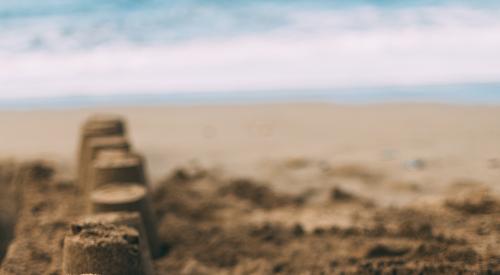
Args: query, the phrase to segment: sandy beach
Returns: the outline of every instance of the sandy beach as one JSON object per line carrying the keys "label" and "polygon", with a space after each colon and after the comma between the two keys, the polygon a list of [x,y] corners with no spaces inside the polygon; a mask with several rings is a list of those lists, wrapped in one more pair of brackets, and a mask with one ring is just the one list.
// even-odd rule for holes
{"label": "sandy beach", "polygon": [[[75,177],[75,163],[81,123],[90,115],[96,113],[120,114],[127,119],[130,139],[134,145],[133,149],[144,154],[148,172],[155,190],[155,207],[159,217],[160,238],[171,246],[171,252],[154,263],[160,274],[269,274],[277,270],[286,274],[300,274],[305,270],[313,270],[312,275],[327,270],[366,271],[366,260],[372,263],[372,256],[397,257],[417,270],[421,267],[416,262],[435,264],[432,254],[419,255],[422,245],[445,244],[441,255],[446,258],[445,270],[477,271],[486,266],[498,271],[500,233],[498,221],[500,185],[500,106],[468,106],[429,104],[396,104],[346,105],[302,103],[292,104],[127,107],[22,111],[0,111],[0,157],[20,162],[37,159],[49,161],[55,169],[55,178],[49,181],[72,181]],[[215,259],[205,255],[213,248],[198,245],[194,233],[181,233],[194,224],[191,229],[221,245],[231,256],[228,261],[222,253]],[[425,221],[431,223],[432,231],[424,237],[406,238],[401,225],[408,218],[418,227]],[[251,251],[239,251],[241,236],[232,242],[239,226],[256,226],[250,235]],[[367,233],[348,235],[343,230],[371,230],[377,219],[383,223],[385,232],[395,230],[400,233],[373,236]],[[294,263],[291,251],[318,256],[317,262],[304,256],[300,263]],[[73,198],[70,192],[48,184],[57,191],[53,197]],[[56,210],[62,221],[79,214],[74,211]],[[209,226],[222,227],[222,235],[203,235]],[[50,271],[59,272],[59,257],[52,256]],[[467,195],[477,193],[489,195],[469,203]],[[317,242],[331,243],[334,248],[318,248]],[[394,249],[380,251],[376,249],[380,242]],[[488,234],[472,233],[484,227]],[[294,229],[294,234],[287,236],[289,228]],[[190,197],[193,192],[200,195],[195,199]],[[287,251],[284,255],[272,249]],[[326,259],[328,254],[337,260]],[[180,181],[188,184],[177,186]]]}
{"label": "sandy beach", "polygon": [[[120,114],[128,118],[131,139],[138,150],[144,153],[148,161],[150,175],[157,180],[174,167],[193,161],[213,167],[219,166],[231,173],[271,178],[274,185],[279,186],[286,183],[272,178],[276,165],[288,160],[323,161],[334,164],[357,164],[369,167],[388,175],[395,181],[412,181],[424,188],[445,188],[447,184],[455,180],[474,179],[498,188],[494,183],[500,170],[494,168],[500,165],[500,140],[499,107],[419,104],[391,104],[347,106],[328,104],[263,104],[259,105],[221,106],[200,106],[132,107],[99,109],[20,111],[0,112],[0,124],[3,130],[0,136],[0,155],[4,158],[26,159],[41,158],[53,160],[61,167],[62,173],[72,174],[74,169],[80,124],[92,113],[107,113]],[[299,182],[286,184],[286,189],[312,186]],[[412,169],[414,161],[425,163],[423,169]]]}
{"label": "sandy beach", "polygon": [[285,1],[157,0],[109,1],[75,0],[0,1],[0,234],[0,275],[386,275],[426,274],[500,275],[500,5],[500,1],[428,0]]}

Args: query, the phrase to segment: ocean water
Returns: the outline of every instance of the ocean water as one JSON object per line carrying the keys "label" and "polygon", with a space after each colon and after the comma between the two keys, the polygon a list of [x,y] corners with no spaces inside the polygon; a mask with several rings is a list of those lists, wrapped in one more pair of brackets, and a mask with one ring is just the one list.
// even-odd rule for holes
{"label": "ocean water", "polygon": [[419,86],[403,87],[353,88],[318,91],[264,91],[242,92],[237,91],[194,93],[189,92],[148,94],[148,93],[113,94],[94,96],[73,96],[39,97],[16,99],[8,99],[0,100],[0,110],[64,109],[70,108],[136,106],[148,106],[217,105],[287,103],[327,103],[357,105],[362,104],[393,103],[420,103],[495,106],[500,106],[500,84],[462,84],[456,85]]}
{"label": "ocean water", "polygon": [[[345,101],[371,101],[412,100],[484,102],[498,101],[500,74],[500,1],[370,0],[338,1],[275,0],[268,1],[184,0],[4,0],[0,2],[0,102],[0,106],[11,106],[25,102],[61,102],[68,105],[97,101],[129,95],[125,98],[160,99],[176,101],[191,100],[270,99],[323,99]],[[102,99],[88,100],[97,96]]]}

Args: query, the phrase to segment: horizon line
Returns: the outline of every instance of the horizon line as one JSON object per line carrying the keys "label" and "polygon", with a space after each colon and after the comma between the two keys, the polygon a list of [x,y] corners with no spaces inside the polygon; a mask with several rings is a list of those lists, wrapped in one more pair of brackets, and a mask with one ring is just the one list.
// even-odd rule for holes
{"label": "horizon line", "polygon": [[314,90],[301,90],[235,91],[175,92],[153,93],[115,93],[103,95],[65,95],[42,97],[8,98],[0,99],[0,110],[53,109],[100,107],[147,106],[162,105],[193,105],[278,103],[323,102],[346,104],[401,103],[438,103],[468,105],[500,105],[500,82],[486,83],[440,84],[431,85],[403,86],[371,87],[360,87]]}

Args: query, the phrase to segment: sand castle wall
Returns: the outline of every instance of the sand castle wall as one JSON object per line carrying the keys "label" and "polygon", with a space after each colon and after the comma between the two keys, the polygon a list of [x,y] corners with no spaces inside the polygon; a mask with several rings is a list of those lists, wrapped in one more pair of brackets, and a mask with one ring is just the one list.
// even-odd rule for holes
{"label": "sand castle wall", "polygon": [[[83,197],[86,214],[104,213],[97,215],[83,216],[79,221],[72,225],[72,232],[65,237],[63,256],[63,273],[68,274],[94,273],[115,274],[141,274],[150,275],[154,274],[151,256],[159,257],[160,253],[159,244],[156,229],[156,222],[153,212],[150,197],[150,191],[144,169],[144,160],[142,156],[129,150],[131,146],[125,135],[125,121],[115,117],[93,117],[83,124],[81,131],[81,140],[79,154],[78,185]],[[130,233],[122,233],[128,230],[136,232],[137,237],[131,238],[138,243],[130,242]],[[112,256],[112,260],[106,259]],[[129,241],[124,243],[123,239]]]}

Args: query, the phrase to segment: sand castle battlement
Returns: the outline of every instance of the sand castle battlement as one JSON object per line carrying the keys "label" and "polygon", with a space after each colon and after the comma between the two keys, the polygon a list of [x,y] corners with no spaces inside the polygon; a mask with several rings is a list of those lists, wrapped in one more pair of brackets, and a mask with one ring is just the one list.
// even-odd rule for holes
{"label": "sand castle battlement", "polygon": [[[70,234],[64,239],[63,262],[63,273],[68,274],[93,273],[98,274],[139,274],[150,275],[154,274],[151,257],[157,257],[161,254],[157,234],[156,223],[150,199],[151,195],[145,171],[144,159],[141,155],[131,152],[131,145],[126,135],[126,123],[121,117],[110,115],[97,115],[90,118],[83,125],[81,132],[81,140],[78,160],[78,185],[83,194],[88,216],[81,217],[77,223],[72,224]],[[108,261],[109,256],[114,259]]]}

